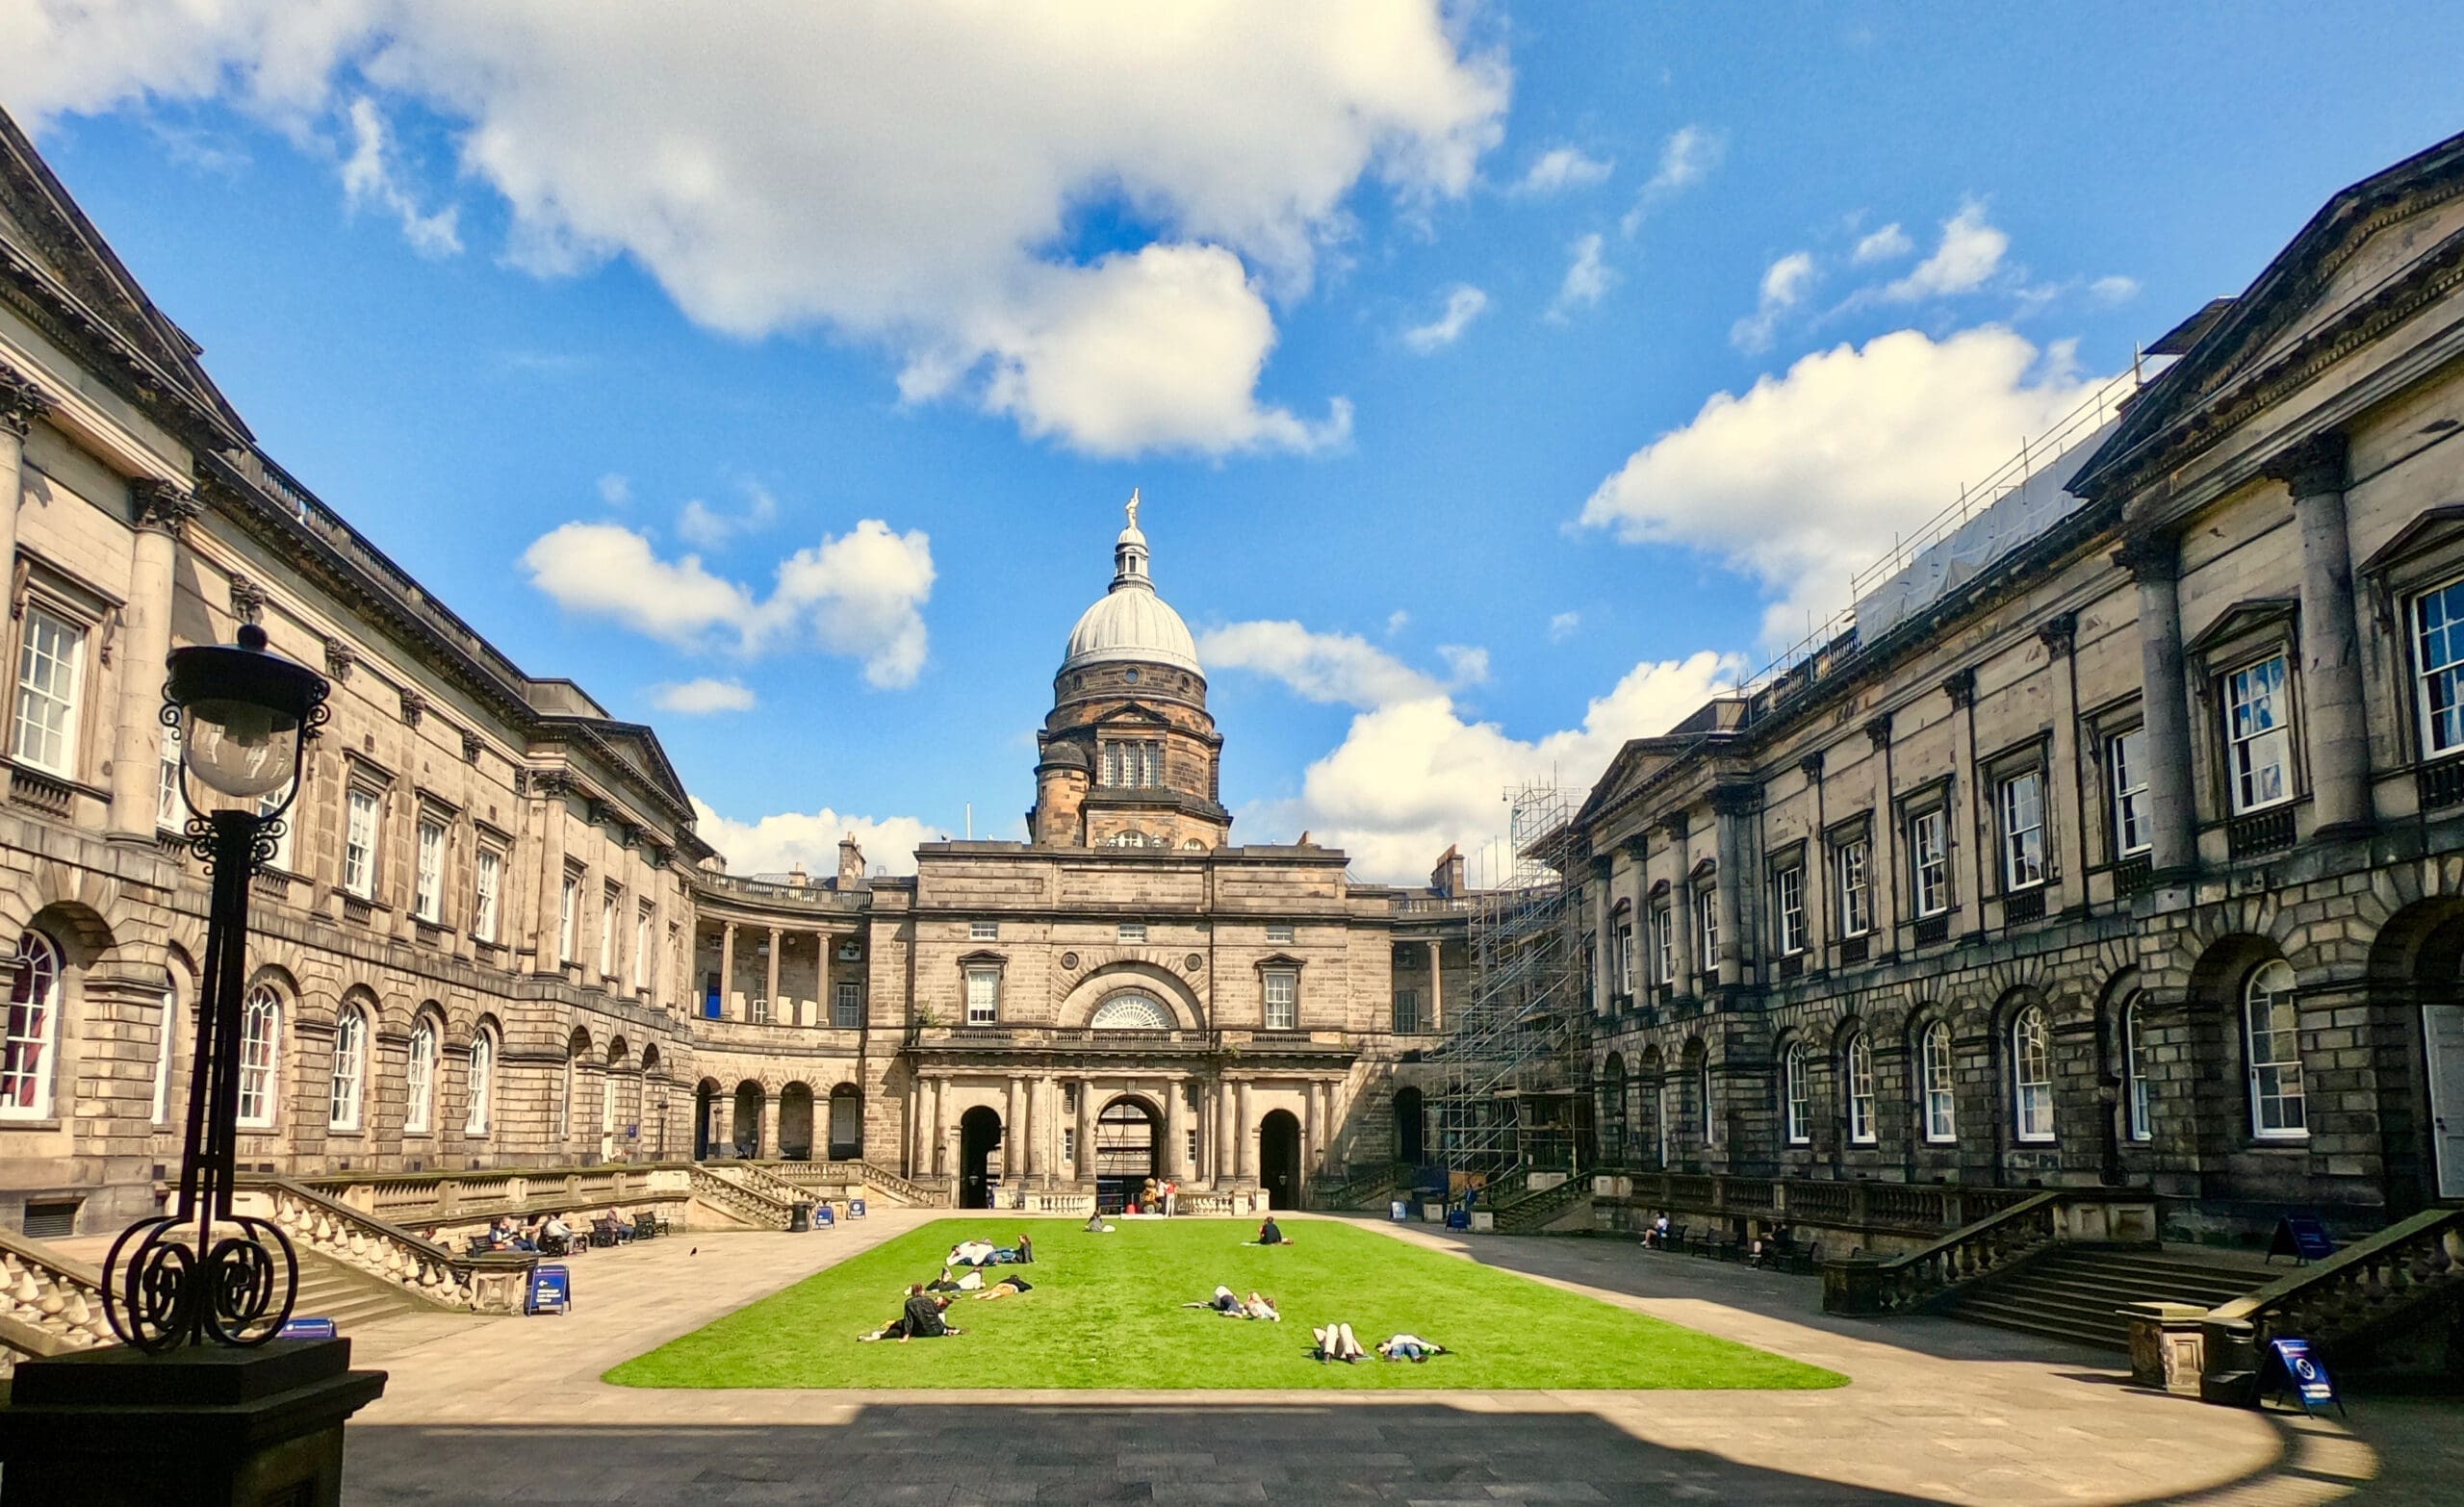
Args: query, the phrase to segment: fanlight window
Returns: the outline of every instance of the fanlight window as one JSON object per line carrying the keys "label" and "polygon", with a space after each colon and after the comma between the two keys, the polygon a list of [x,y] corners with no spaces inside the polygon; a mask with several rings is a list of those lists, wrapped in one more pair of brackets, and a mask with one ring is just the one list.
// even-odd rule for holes
{"label": "fanlight window", "polygon": [[1092,1029],[1153,1030],[1169,1030],[1173,1020],[1158,1000],[1140,994],[1121,994],[1111,997],[1100,1004],[1091,1017],[1090,1024]]}

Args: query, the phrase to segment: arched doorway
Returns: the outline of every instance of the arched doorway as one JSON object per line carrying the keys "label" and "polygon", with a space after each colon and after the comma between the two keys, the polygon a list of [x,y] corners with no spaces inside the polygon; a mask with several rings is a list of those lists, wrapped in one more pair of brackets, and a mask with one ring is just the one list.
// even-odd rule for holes
{"label": "arched doorway", "polygon": [[783,1159],[797,1161],[810,1160],[812,1146],[813,1113],[813,1095],[809,1086],[800,1082],[787,1084],[780,1094],[779,1152]]}
{"label": "arched doorway", "polygon": [[1267,1113],[1259,1128],[1261,1183],[1268,1193],[1270,1209],[1293,1209],[1300,1207],[1303,1191],[1301,1177],[1302,1157],[1301,1129],[1298,1119],[1288,1111],[1278,1110]]}
{"label": "arched doorway", "polygon": [[961,1208],[983,1209],[994,1207],[992,1155],[1002,1142],[1003,1129],[999,1113],[988,1107],[979,1106],[966,1111],[960,1121],[960,1175],[959,1203]]}
{"label": "arched doorway", "polygon": [[1395,1093],[1393,1102],[1395,1160],[1416,1168],[1425,1161],[1425,1128],[1424,1099],[1421,1089],[1407,1086]]}
{"label": "arched doorway", "polygon": [[720,1085],[713,1080],[704,1079],[695,1087],[694,1158],[697,1162],[709,1160],[724,1139],[719,1117],[722,1105]]}
{"label": "arched doorway", "polygon": [[1142,1098],[1125,1096],[1115,1099],[1102,1110],[1097,1121],[1094,1163],[1098,1208],[1105,1212],[1119,1212],[1139,1196],[1146,1180],[1163,1178],[1163,1129],[1155,1109]]}
{"label": "arched doorway", "polygon": [[828,1155],[832,1160],[848,1160],[861,1158],[863,1135],[862,1092],[852,1083],[841,1083],[834,1087],[829,1098]]}
{"label": "arched doorway", "polygon": [[732,1155],[743,1160],[759,1157],[761,1146],[761,1117],[765,1100],[764,1091],[758,1084],[749,1080],[740,1083],[733,1095]]}

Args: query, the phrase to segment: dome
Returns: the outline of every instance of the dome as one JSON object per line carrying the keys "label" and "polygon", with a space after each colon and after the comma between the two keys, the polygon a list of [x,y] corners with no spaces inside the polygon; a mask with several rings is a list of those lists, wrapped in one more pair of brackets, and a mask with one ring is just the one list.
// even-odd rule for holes
{"label": "dome", "polygon": [[1137,524],[1138,496],[1134,493],[1129,505],[1129,521],[1116,541],[1116,574],[1108,594],[1085,610],[1070,635],[1061,673],[1095,664],[1116,662],[1156,663],[1203,674],[1190,630],[1177,612],[1156,595],[1147,571],[1148,551],[1145,538]]}

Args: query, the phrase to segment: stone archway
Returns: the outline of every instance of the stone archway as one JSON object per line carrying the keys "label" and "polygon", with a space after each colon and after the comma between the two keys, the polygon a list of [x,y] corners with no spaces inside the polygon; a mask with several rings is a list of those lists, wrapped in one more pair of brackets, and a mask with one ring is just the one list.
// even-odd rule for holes
{"label": "stone archway", "polygon": [[1161,1179],[1164,1175],[1165,1124],[1161,1112],[1143,1097],[1121,1094],[1103,1107],[1095,1124],[1094,1166],[1098,1209],[1117,1213],[1140,1198],[1146,1181]]}
{"label": "stone archway", "polygon": [[960,1120],[959,1204],[960,1208],[986,1209],[993,1207],[992,1158],[1004,1138],[1000,1113],[985,1105],[966,1110]]}
{"label": "stone archway", "polygon": [[1394,1155],[1397,1162],[1417,1168],[1425,1162],[1425,1113],[1424,1096],[1418,1086],[1404,1086],[1394,1095]]}
{"label": "stone archway", "polygon": [[814,1099],[810,1086],[801,1082],[793,1082],[783,1086],[780,1094],[779,1154],[783,1159],[797,1161],[811,1160],[813,1142]]}
{"label": "stone archway", "polygon": [[1258,1128],[1260,1181],[1273,1209],[1296,1209],[1301,1206],[1304,1190],[1302,1179],[1303,1139],[1299,1120],[1288,1111],[1274,1110],[1266,1115]]}
{"label": "stone archway", "polygon": [[695,1087],[694,1161],[708,1161],[722,1146],[724,1139],[719,1119],[722,1088],[715,1080],[705,1078]]}
{"label": "stone archway", "polygon": [[740,1083],[733,1094],[733,1114],[732,1143],[732,1155],[743,1159],[758,1158],[761,1151],[761,1122],[766,1097],[760,1084],[747,1079]]}
{"label": "stone archway", "polygon": [[827,1156],[834,1161],[860,1159],[863,1154],[863,1093],[853,1083],[840,1083],[832,1089],[828,1099]]}

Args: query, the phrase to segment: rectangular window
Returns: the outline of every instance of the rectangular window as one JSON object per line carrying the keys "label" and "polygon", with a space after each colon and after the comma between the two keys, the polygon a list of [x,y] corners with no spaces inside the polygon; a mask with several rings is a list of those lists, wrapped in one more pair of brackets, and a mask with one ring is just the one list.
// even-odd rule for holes
{"label": "rectangular window", "polygon": [[2412,617],[2418,707],[2421,720],[2424,756],[2440,756],[2464,749],[2464,577],[2424,593],[2414,600]]}
{"label": "rectangular window", "polygon": [[[295,806],[281,820],[281,830],[275,842],[273,854],[269,863],[271,868],[283,871],[292,871],[293,836],[300,817],[299,809]],[[271,819],[279,811],[284,792],[278,791],[259,799],[258,815]]]}
{"label": "rectangular window", "polygon": [[966,974],[966,1022],[971,1025],[988,1025],[998,1021],[1001,974],[997,968],[981,967],[969,969]]}
{"label": "rectangular window", "polygon": [[1198,1140],[1199,1133],[1196,1128],[1191,1127],[1185,1131],[1185,1149],[1188,1160],[1193,1163],[1196,1162],[1198,1155]]}
{"label": "rectangular window", "polygon": [[2286,704],[2287,664],[2283,655],[2275,655],[2225,677],[2226,731],[2232,809],[2238,814],[2280,804],[2291,798],[2290,741]]}
{"label": "rectangular window", "polygon": [[366,899],[374,895],[379,802],[375,793],[365,787],[355,786],[347,790],[344,886],[348,893]]}
{"label": "rectangular window", "polygon": [[563,879],[560,897],[559,938],[558,957],[560,963],[569,964],[575,961],[577,936],[579,878],[570,873]]}
{"label": "rectangular window", "polygon": [[985,941],[997,940],[999,935],[999,924],[995,921],[979,920],[970,922],[970,939],[976,941]]}
{"label": "rectangular window", "polygon": [[85,629],[41,607],[29,602],[24,606],[14,743],[15,758],[62,778],[74,778]]}
{"label": "rectangular window", "polygon": [[477,853],[475,868],[475,895],[473,933],[479,940],[493,943],[498,939],[499,906],[503,859],[501,853],[492,848],[481,848]]}
{"label": "rectangular window", "polygon": [[1839,918],[1841,934],[1848,937],[1862,936],[1871,930],[1872,918],[1869,873],[1870,846],[1862,839],[1839,846],[1835,858],[1839,898]]}
{"label": "rectangular window", "polygon": [[768,998],[757,996],[750,999],[748,1003],[748,1016],[750,1023],[757,1025],[766,1025],[772,1022],[772,1004]]}
{"label": "rectangular window", "polygon": [[1117,927],[1117,940],[1123,943],[1144,943],[1147,939],[1147,927],[1142,923],[1123,923]]}
{"label": "rectangular window", "polygon": [[862,986],[857,983],[843,982],[835,985],[833,1009],[833,1026],[837,1029],[858,1029],[863,1025],[863,1001]]}
{"label": "rectangular window", "polygon": [[1633,930],[1630,921],[1622,921],[1615,932],[1617,992],[1630,996],[1635,992],[1634,967],[1636,953]]}
{"label": "rectangular window", "polygon": [[182,773],[180,733],[177,727],[166,727],[163,730],[158,776],[158,802],[157,820],[159,829],[177,830],[183,826],[181,815],[183,804],[181,785]]}
{"label": "rectangular window", "polygon": [[1424,1029],[1421,1016],[1419,993],[1416,989],[1404,988],[1394,991],[1392,1006],[1392,1031],[1399,1034],[1418,1034]]}
{"label": "rectangular window", "polygon": [[653,908],[644,905],[637,913],[632,962],[632,983],[637,990],[650,987],[654,946],[654,918]]}
{"label": "rectangular window", "polygon": [[1701,948],[1697,963],[1703,973],[1714,972],[1718,965],[1719,932],[1718,917],[1712,890],[1707,887],[1696,892],[1694,896]]}
{"label": "rectangular window", "polygon": [[603,892],[599,945],[598,971],[603,977],[611,977],[616,973],[618,892],[611,889]]}
{"label": "rectangular window", "polygon": [[1297,975],[1288,970],[1272,970],[1263,974],[1265,1003],[1264,1021],[1265,1029],[1288,1031],[1297,1029]]}
{"label": "rectangular window", "polygon": [[1917,915],[1924,918],[1947,912],[1950,905],[1946,810],[1938,807],[1915,814],[1910,820],[1911,861],[1913,897]]}
{"label": "rectangular window", "polygon": [[440,920],[445,840],[445,828],[435,820],[424,817],[417,828],[417,865],[415,894],[415,913],[420,919],[431,922]]}
{"label": "rectangular window", "polygon": [[1775,878],[1779,951],[1785,957],[1801,953],[1807,948],[1808,933],[1803,863],[1797,863],[1779,870]]}
{"label": "rectangular window", "polygon": [[1652,922],[1656,951],[1656,980],[1662,983],[1673,983],[1675,976],[1673,907],[1664,903],[1654,909]]}
{"label": "rectangular window", "polygon": [[1290,944],[1296,941],[1296,927],[1290,924],[1270,924],[1266,929],[1266,940],[1270,943]]}
{"label": "rectangular window", "polygon": [[1076,1162],[1076,1137],[1075,1128],[1071,1126],[1063,1126],[1060,1130],[1060,1153],[1062,1161],[1074,1166]]}
{"label": "rectangular window", "polygon": [[2149,850],[2152,840],[2147,808],[2145,729],[2133,728],[2108,739],[2107,747],[2113,801],[2113,829],[2116,856],[2125,856]]}
{"label": "rectangular window", "polygon": [[2003,884],[2006,892],[2039,885],[2044,881],[2043,784],[2041,771],[2028,770],[2003,780],[1999,788],[1999,806],[2003,844]]}

